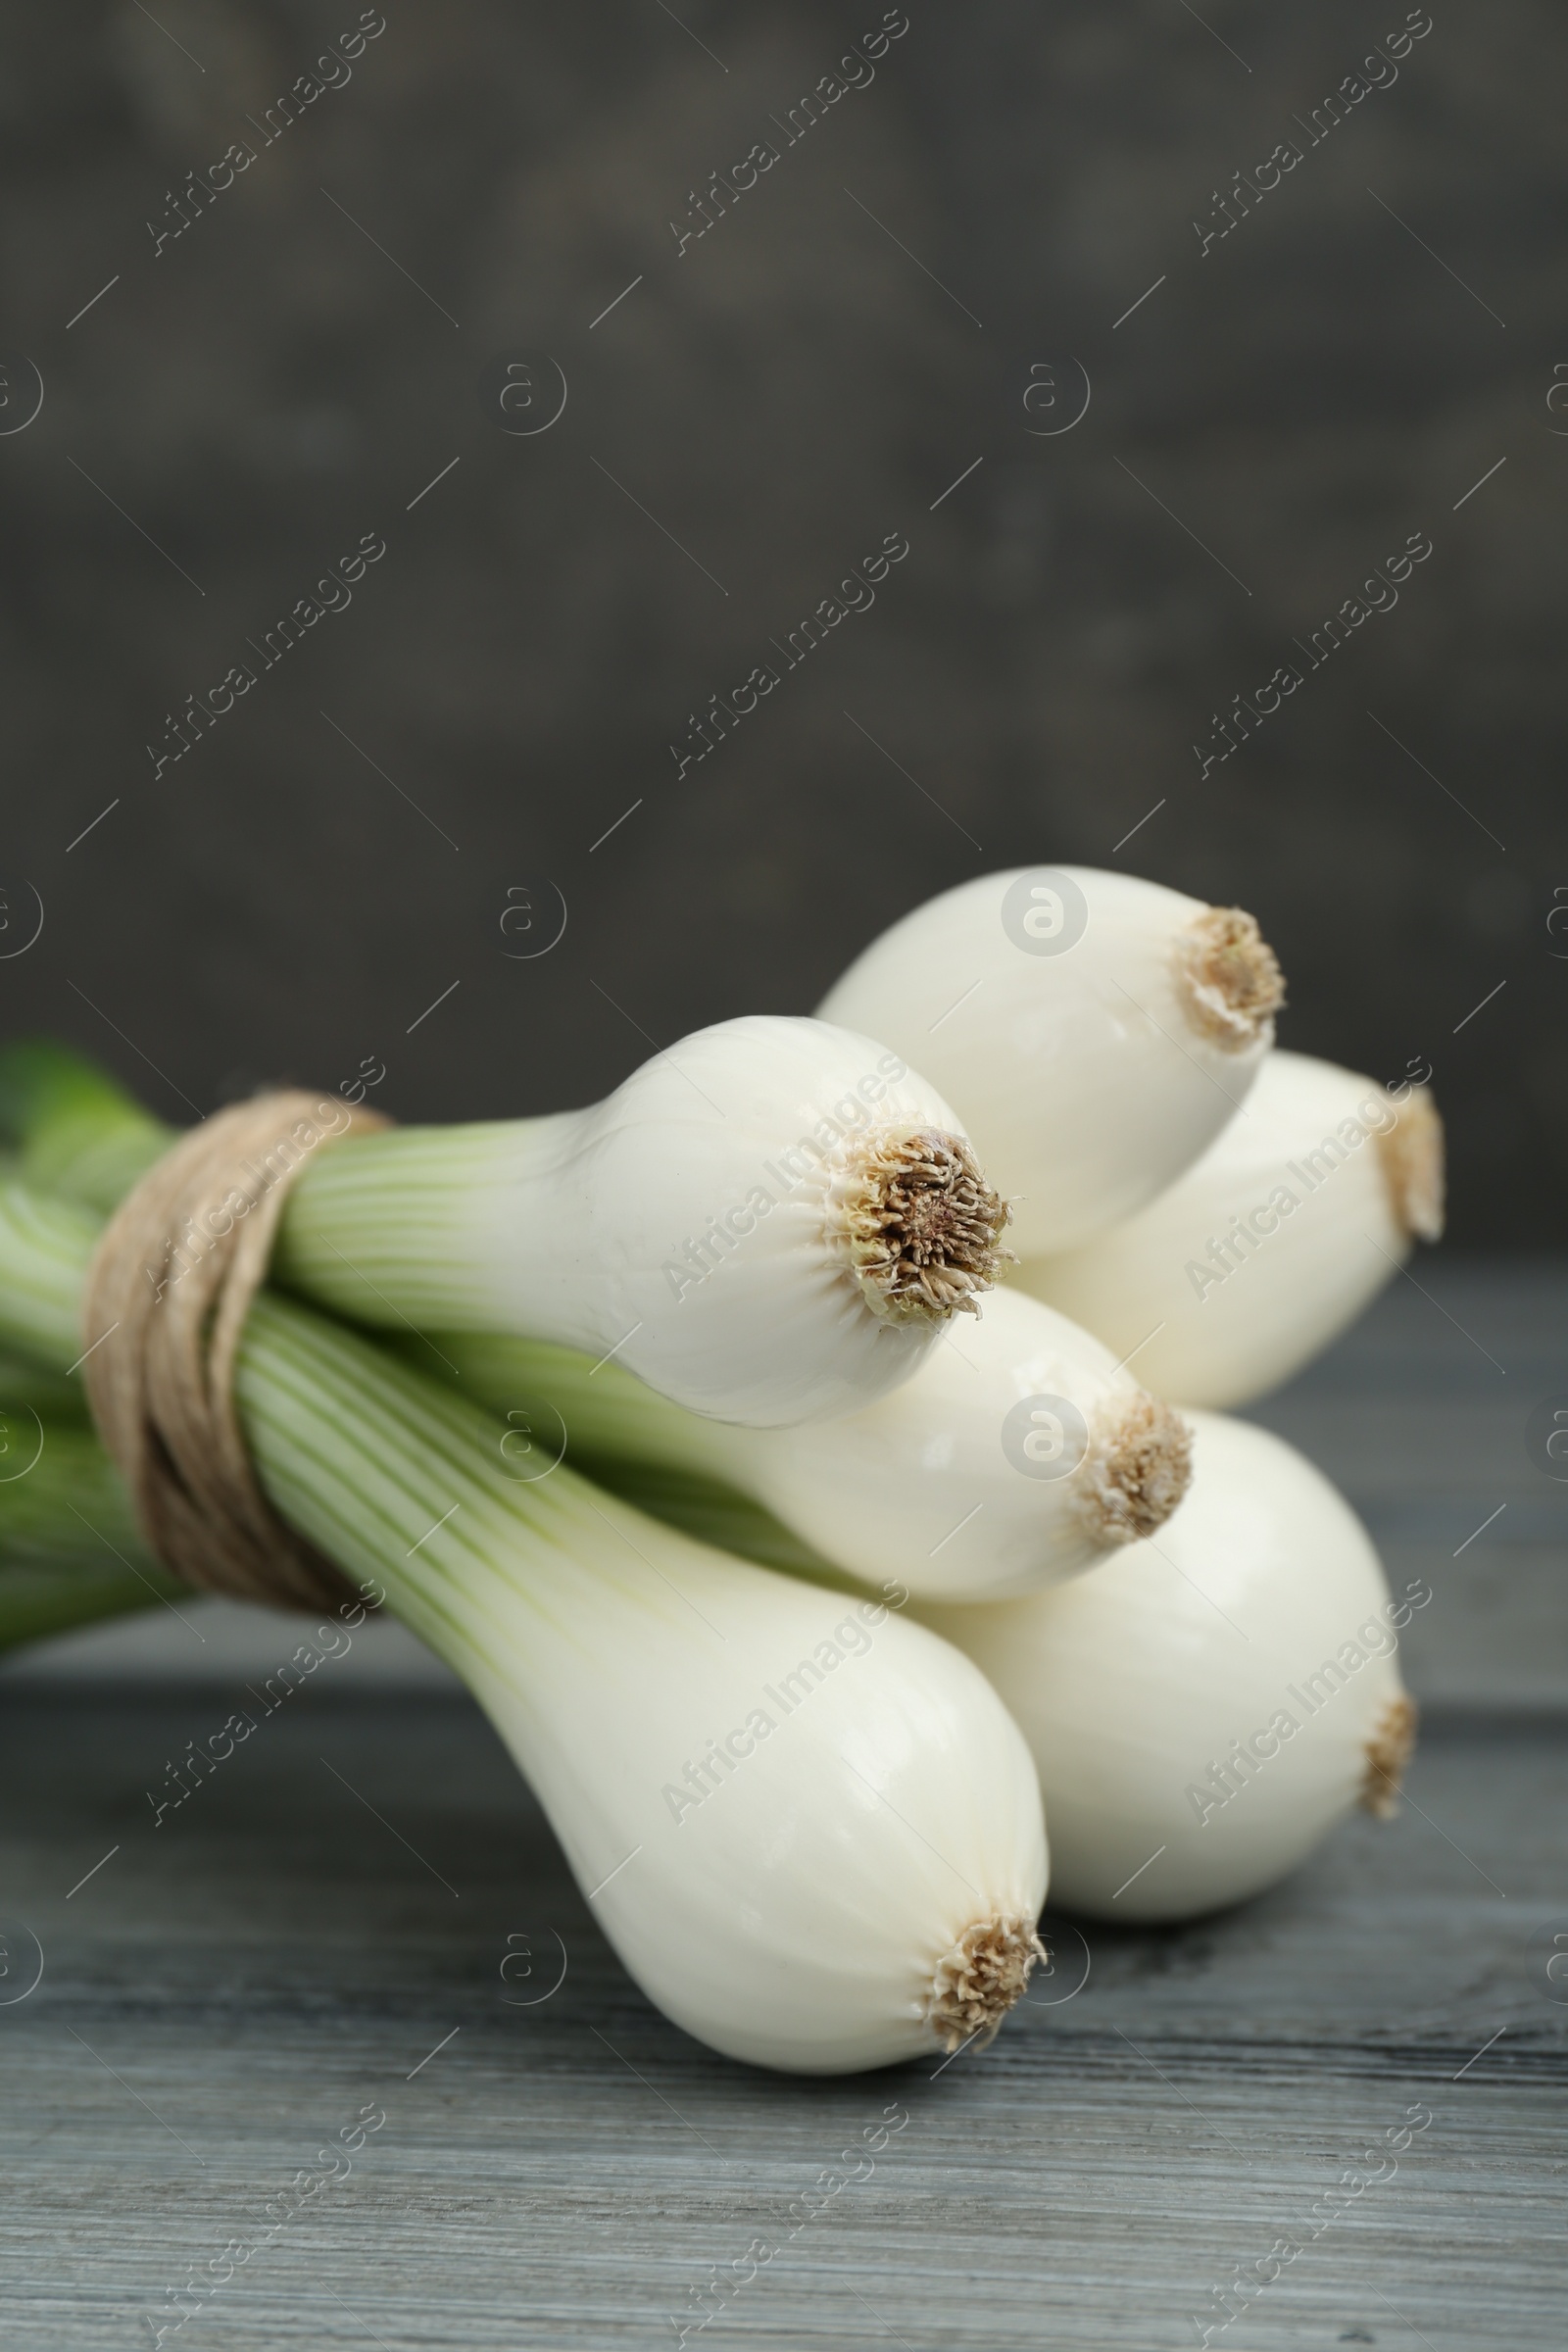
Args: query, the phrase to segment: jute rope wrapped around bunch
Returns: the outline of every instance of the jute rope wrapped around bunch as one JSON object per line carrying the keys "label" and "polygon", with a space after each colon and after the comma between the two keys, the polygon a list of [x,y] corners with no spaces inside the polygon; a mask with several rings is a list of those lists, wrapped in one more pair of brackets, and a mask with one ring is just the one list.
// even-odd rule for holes
{"label": "jute rope wrapped around bunch", "polygon": [[195,1588],[288,1607],[336,1606],[353,1591],[334,1564],[285,1525],[261,1493],[231,1396],[234,1365],[247,1311],[266,1275],[271,1245],[290,1184],[314,1152],[351,1132],[370,1133],[390,1124],[381,1115],[314,1094],[284,1090],[217,1112],[175,1144],[138,1183],[104,1230],[88,1273],[83,1307],[84,1375],[95,1422],[124,1480],[149,1543],[172,1571]]}

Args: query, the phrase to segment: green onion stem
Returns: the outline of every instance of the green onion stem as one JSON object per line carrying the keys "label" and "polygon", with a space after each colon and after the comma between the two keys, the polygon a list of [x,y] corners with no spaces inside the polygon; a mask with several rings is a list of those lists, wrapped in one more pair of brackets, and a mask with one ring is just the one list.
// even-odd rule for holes
{"label": "green onion stem", "polygon": [[0,1650],[106,1617],[134,1611],[178,1595],[183,1589],[152,1558],[141,1538],[122,1485],[102,1446],[89,1431],[41,1420],[33,1410],[0,1411]]}
{"label": "green onion stem", "polygon": [[[261,1483],[280,1514],[350,1574],[384,1586],[388,1604],[486,1699],[509,1690],[504,1661],[519,1640],[547,1634],[585,1658],[591,1656],[594,1613],[609,1593],[662,1615],[685,1607],[677,1587],[656,1564],[662,1550],[679,1573],[687,1543],[562,1465],[542,1479],[520,1480],[503,1450],[506,1432],[491,1417],[312,1310],[265,1294],[251,1307],[236,1365],[235,1401]],[[82,1351],[76,1326],[83,1279],[100,1225],[90,1212],[70,1202],[45,1200],[16,1181],[0,1183],[0,1341],[24,1348],[53,1370],[75,1366]]]}

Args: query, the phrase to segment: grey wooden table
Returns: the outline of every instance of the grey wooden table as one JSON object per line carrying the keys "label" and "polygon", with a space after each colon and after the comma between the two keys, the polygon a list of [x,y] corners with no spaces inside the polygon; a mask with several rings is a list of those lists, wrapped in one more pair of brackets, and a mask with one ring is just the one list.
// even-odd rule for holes
{"label": "grey wooden table", "polygon": [[[223,1719],[233,1642],[192,1675],[172,1625],[82,1639],[0,1679],[3,2160],[0,2294],[8,2349],[74,2352],[166,2341],[196,2352],[307,2345],[641,2347],[673,2344],[718,2266],[735,2286],[697,2345],[1170,2348],[1210,2340],[1231,2352],[1345,2343],[1561,2350],[1568,2302],[1568,1987],[1547,1978],[1551,1934],[1568,1935],[1568,1599],[1563,1573],[1568,1492],[1531,1465],[1523,1437],[1532,1406],[1567,1381],[1568,1275],[1436,1266],[1389,1297],[1352,1340],[1261,1414],[1340,1476],[1401,1573],[1435,1584],[1406,1663],[1431,1719],[1398,1824],[1348,1823],[1300,1874],[1259,1903],[1175,1934],[1054,1927],[1055,1964],[988,2054],[824,2084],[768,2079],[711,2057],[651,2011],[603,1945],[527,1793],[467,1699],[399,1651],[296,1700],[157,1832],[145,1796],[189,1739]],[[892,2131],[870,2173],[830,2189],[840,2149],[886,2115]],[[301,2206],[296,2177],[379,2115],[385,2119]],[[803,2223],[791,2203],[820,2181],[822,2211]],[[212,2291],[176,2296],[199,2269]]]}

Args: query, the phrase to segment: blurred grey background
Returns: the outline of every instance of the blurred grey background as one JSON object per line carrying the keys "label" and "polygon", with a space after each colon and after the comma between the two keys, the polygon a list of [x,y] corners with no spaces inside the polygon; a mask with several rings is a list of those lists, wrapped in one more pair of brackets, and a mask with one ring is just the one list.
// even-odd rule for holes
{"label": "blurred grey background", "polygon": [[[269,1078],[337,1082],[384,1062],[377,1102],[405,1117],[499,1114],[587,1101],[690,1026],[751,1008],[807,1009],[868,936],[923,896],[984,868],[1039,859],[1113,863],[1257,912],[1293,983],[1283,1039],[1390,1078],[1424,1057],[1451,1129],[1457,1244],[1505,1249],[1560,1242],[1568,1139],[1568,872],[1558,669],[1568,484],[1566,20],[1537,0],[1404,7],[1229,0],[880,8],[612,0],[588,10],[470,0],[360,12],[351,0],[93,0],[9,14],[0,32],[4,805],[3,1023],[72,1036],[179,1119]],[[875,595],[790,671],[771,650],[892,532],[909,544]],[[1433,553],[1316,670],[1297,649],[1416,532]],[[1193,746],[1291,660],[1304,685],[1206,776]],[[270,664],[269,635],[368,534],[387,551]],[[782,683],[699,763],[691,721],[770,660]],[[173,726],[243,662],[257,681],[220,716]]]}

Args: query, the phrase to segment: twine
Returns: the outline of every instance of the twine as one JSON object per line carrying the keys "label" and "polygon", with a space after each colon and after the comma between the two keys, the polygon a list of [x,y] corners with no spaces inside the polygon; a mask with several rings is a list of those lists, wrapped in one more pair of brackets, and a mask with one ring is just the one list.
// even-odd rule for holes
{"label": "twine", "polygon": [[390,1124],[378,1114],[311,1093],[275,1092],[218,1112],[180,1139],[136,1185],[106,1227],[88,1270],[83,1306],[85,1387],[97,1428],[124,1480],[150,1545],[172,1573],[197,1589],[285,1607],[336,1607],[353,1590],[337,1567],[280,1519],[260,1489],[232,1400],[235,1357],[249,1305],[266,1276],[270,1248],[290,1184],[315,1151],[350,1132],[370,1133]]}

